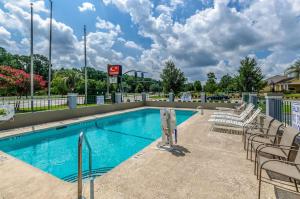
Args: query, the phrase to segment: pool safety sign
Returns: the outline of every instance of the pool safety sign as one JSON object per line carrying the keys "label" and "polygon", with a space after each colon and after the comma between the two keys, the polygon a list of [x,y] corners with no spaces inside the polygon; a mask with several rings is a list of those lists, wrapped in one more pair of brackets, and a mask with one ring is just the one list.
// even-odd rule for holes
{"label": "pool safety sign", "polygon": [[296,129],[300,130],[300,102],[292,102],[292,127],[296,128]]}

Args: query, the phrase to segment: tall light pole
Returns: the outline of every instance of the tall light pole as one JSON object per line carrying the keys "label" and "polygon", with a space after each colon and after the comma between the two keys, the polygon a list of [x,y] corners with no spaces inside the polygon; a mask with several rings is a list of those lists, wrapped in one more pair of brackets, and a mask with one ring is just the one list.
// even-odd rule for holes
{"label": "tall light pole", "polygon": [[51,93],[51,78],[52,62],[51,60],[52,56],[52,2],[53,4],[52,0],[49,0],[50,4],[50,26],[49,31],[50,29],[49,36],[49,63],[48,80],[48,109],[52,108],[51,107],[51,99],[50,101]]}
{"label": "tall light pole", "polygon": [[33,95],[34,91],[33,70],[33,3],[30,4],[31,8],[31,39],[30,43],[31,47],[30,54],[31,61],[30,70],[30,82],[31,88],[30,86],[31,100],[31,111],[33,111]]}
{"label": "tall light pole", "polygon": [[86,25],[84,25],[84,64],[85,80],[85,104],[87,104],[87,65],[86,50]]}

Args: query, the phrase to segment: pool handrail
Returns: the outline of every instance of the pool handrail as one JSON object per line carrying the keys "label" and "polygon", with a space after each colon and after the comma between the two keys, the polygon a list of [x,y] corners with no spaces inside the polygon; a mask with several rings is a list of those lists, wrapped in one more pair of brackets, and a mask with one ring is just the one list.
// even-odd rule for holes
{"label": "pool handrail", "polygon": [[78,143],[78,199],[83,199],[82,186],[82,148],[83,142],[85,142],[89,151],[89,170],[90,188],[90,199],[94,199],[94,180],[92,177],[92,150],[91,146],[84,133],[82,131],[79,136]]}

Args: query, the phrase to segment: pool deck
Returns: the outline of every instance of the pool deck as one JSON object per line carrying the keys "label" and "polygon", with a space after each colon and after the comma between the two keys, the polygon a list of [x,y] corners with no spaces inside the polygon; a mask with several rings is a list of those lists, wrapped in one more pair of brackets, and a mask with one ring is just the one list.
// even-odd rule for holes
{"label": "pool deck", "polygon": [[[210,125],[207,121],[212,111],[205,110],[205,115],[198,113],[182,124],[178,128],[179,133],[177,151],[172,153],[167,151],[158,150],[156,146],[157,141],[153,143],[108,173],[101,177],[95,178],[95,199],[102,198],[106,199],[141,198],[145,199],[149,198],[200,199],[226,199],[231,198],[242,199],[252,199],[257,197],[258,182],[253,174],[253,163],[247,160],[242,146],[241,137],[238,135],[219,133],[210,131]],[[23,198],[40,199],[67,198],[74,199],[77,195],[77,184],[68,183],[58,179],[8,155],[0,151],[0,199],[6,199]],[[92,116],[75,120],[71,120],[32,127],[25,128],[0,133],[0,138],[4,136],[19,134],[33,128],[36,129],[46,128],[54,125],[61,124],[60,125],[88,119],[92,119],[99,116]],[[271,199],[275,198],[274,187],[270,185],[263,183],[262,190],[262,199]],[[84,191],[86,196],[88,196],[88,185],[86,185]]]}

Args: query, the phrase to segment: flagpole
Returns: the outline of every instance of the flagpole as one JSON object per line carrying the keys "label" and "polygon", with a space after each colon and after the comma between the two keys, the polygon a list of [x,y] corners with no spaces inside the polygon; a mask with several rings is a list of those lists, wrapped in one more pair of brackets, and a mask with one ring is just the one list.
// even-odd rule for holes
{"label": "flagpole", "polygon": [[87,104],[87,59],[86,55],[87,57],[86,48],[86,25],[84,25],[84,64],[85,80],[85,104]]}
{"label": "flagpole", "polygon": [[31,87],[30,85],[31,101],[31,111],[33,111],[34,105],[33,99],[34,89],[33,72],[33,3],[30,4],[31,8],[31,39],[30,43],[31,47],[30,54],[31,63],[30,68],[30,83]]}
{"label": "flagpole", "polygon": [[48,109],[52,108],[51,107],[51,77],[52,63],[52,59],[51,61],[52,57],[52,9],[53,4],[52,0],[49,0],[50,4],[50,24],[49,41],[49,63],[48,80]]}

